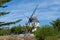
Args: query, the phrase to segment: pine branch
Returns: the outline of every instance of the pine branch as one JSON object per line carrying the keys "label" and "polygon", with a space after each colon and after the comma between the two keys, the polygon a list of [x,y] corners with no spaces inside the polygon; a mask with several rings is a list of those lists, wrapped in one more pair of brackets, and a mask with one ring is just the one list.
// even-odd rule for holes
{"label": "pine branch", "polygon": [[13,22],[9,22],[1,24],[0,25],[0,26],[4,26],[8,25],[15,24],[21,21],[21,19],[18,20]]}
{"label": "pine branch", "polygon": [[0,22],[0,24],[4,23],[6,22]]}
{"label": "pine branch", "polygon": [[[15,24],[21,21],[21,19],[18,20],[13,22],[0,22],[0,26],[4,26],[8,25]],[[0,0],[0,8],[4,8],[8,6],[4,6],[4,4],[11,1],[12,0]],[[0,12],[0,16],[2,16],[10,13],[8,12]]]}
{"label": "pine branch", "polygon": [[1,6],[0,4],[0,8],[4,8],[8,6]]}
{"label": "pine branch", "polygon": [[4,6],[4,4],[11,1],[12,0],[0,0],[0,7],[4,8],[8,6]]}
{"label": "pine branch", "polygon": [[0,12],[0,16],[2,16],[10,13],[8,12]]}

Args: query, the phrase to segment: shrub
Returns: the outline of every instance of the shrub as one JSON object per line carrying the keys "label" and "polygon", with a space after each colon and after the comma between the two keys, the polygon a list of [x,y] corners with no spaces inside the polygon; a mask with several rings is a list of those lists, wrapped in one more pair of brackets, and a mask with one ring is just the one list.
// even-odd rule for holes
{"label": "shrub", "polygon": [[38,30],[35,32],[35,36],[37,39],[38,40],[46,40],[44,39],[48,36],[56,36],[58,33],[57,27],[55,30],[53,27],[48,26],[44,26],[36,29]]}
{"label": "shrub", "polygon": [[48,36],[44,39],[47,40],[58,40],[58,36]]}
{"label": "shrub", "polygon": [[4,29],[0,30],[0,36],[7,35],[9,34],[9,29]]}

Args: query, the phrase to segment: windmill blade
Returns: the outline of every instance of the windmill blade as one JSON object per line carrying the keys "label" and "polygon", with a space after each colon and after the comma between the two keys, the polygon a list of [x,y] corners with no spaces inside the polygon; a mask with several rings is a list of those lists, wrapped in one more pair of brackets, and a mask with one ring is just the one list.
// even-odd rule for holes
{"label": "windmill blade", "polygon": [[29,19],[29,17],[24,14],[23,15]]}
{"label": "windmill blade", "polygon": [[38,6],[37,4],[36,7],[33,12],[31,16],[32,17],[35,13]]}

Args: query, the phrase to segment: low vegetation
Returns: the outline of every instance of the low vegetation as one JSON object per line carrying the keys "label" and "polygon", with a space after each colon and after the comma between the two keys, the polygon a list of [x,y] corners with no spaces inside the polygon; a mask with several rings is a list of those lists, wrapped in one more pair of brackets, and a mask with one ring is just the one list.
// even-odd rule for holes
{"label": "low vegetation", "polygon": [[35,36],[37,40],[59,40],[60,38],[60,19],[57,19],[55,20],[51,22],[50,21],[51,25],[47,26],[49,25],[47,25],[37,28],[37,31],[35,32]]}
{"label": "low vegetation", "polygon": [[51,38],[51,40],[55,39],[56,40],[57,39],[58,31],[58,30],[53,28],[53,27],[48,26],[45,26],[38,28],[36,32],[35,31],[35,36],[37,39],[38,40],[50,40]]}
{"label": "low vegetation", "polygon": [[[34,31],[35,38],[38,40],[56,40],[60,39],[60,28],[59,30],[60,25],[60,21],[59,22],[58,19],[59,21],[60,19],[59,19],[58,18],[56,22],[56,20],[50,23],[53,25],[45,25],[41,27],[38,27],[36,31],[35,33]],[[32,33],[32,31],[33,27],[25,26],[14,26],[10,28],[0,28],[0,36],[9,35],[13,35],[11,34],[18,35],[22,33],[26,32],[27,29],[28,31],[28,32]]]}

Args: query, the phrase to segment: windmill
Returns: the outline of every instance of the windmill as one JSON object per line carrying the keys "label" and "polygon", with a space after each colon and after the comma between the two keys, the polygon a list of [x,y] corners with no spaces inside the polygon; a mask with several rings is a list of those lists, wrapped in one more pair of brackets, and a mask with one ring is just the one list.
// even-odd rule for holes
{"label": "windmill", "polygon": [[33,25],[34,27],[35,28],[31,31],[35,31],[38,26],[39,28],[39,22],[36,16],[35,17],[35,13],[38,7],[38,4],[35,9],[34,8],[33,12],[30,17],[29,17],[25,15],[24,16],[28,18],[28,22],[27,25],[32,27]]}

